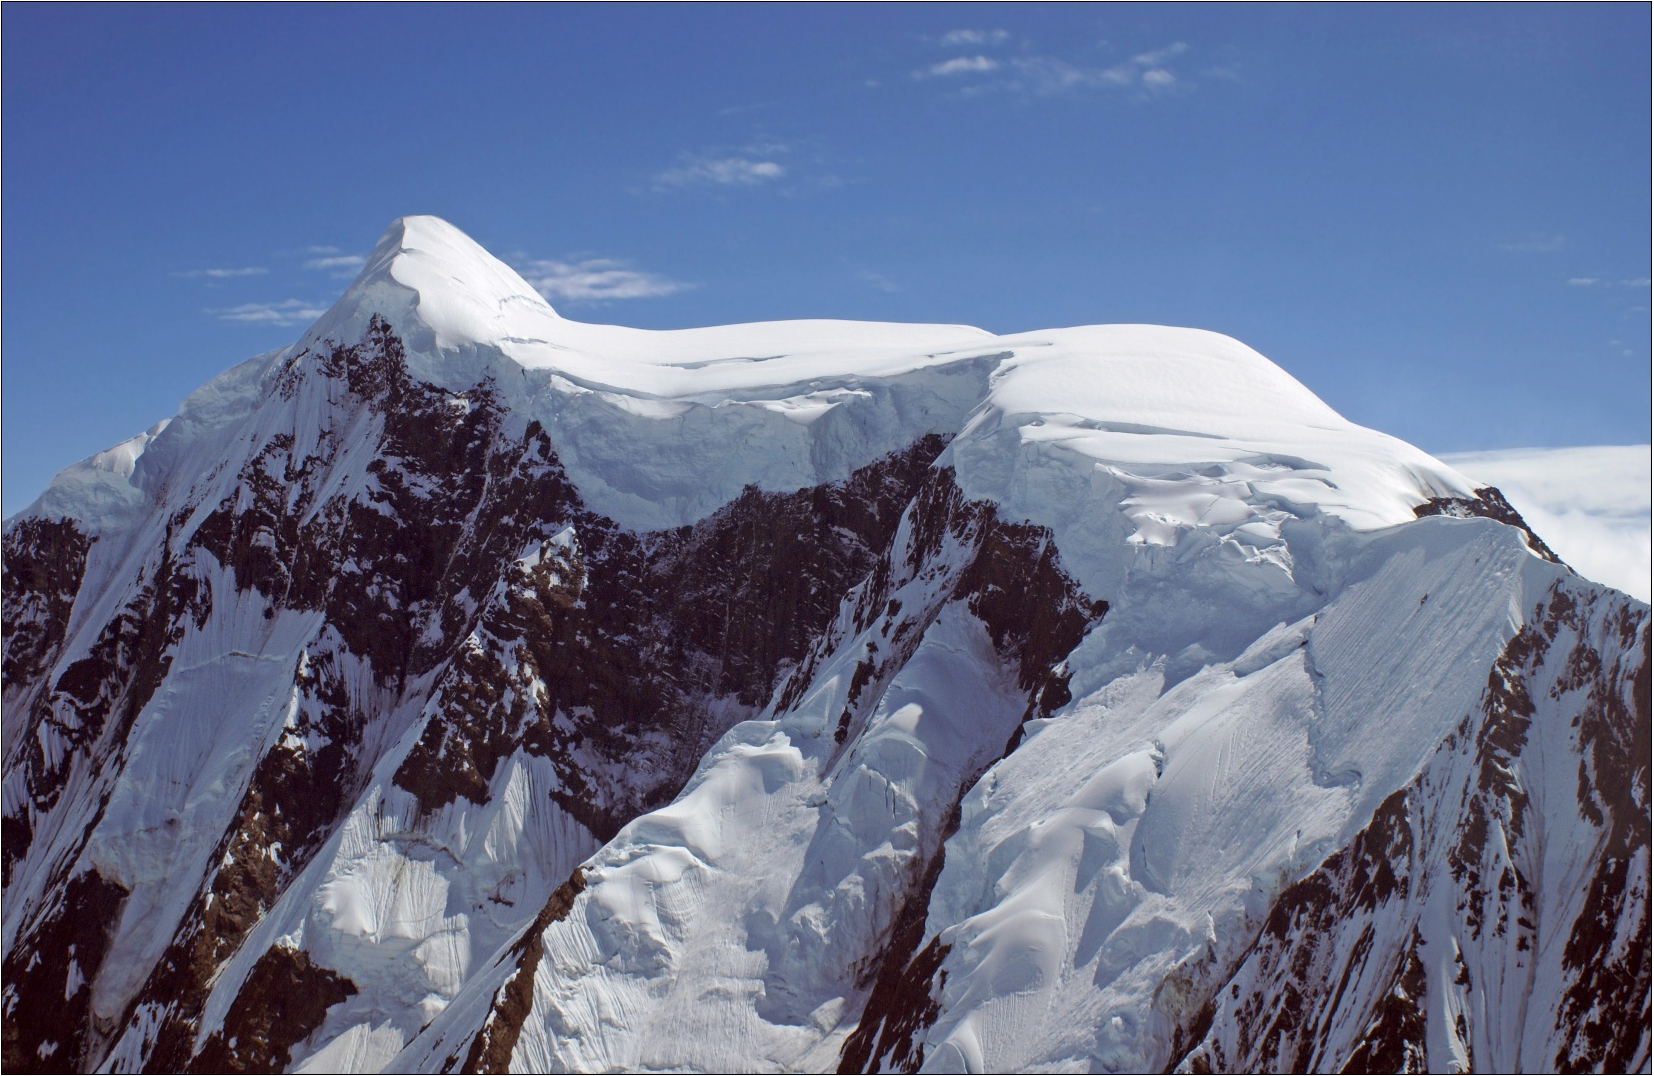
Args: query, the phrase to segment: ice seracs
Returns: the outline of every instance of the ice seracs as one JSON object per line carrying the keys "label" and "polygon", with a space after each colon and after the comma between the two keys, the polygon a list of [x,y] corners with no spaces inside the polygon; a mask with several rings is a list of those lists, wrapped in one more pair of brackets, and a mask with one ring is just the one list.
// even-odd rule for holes
{"label": "ice seracs", "polygon": [[5,528],[5,1068],[339,1071],[1332,1068],[1648,1068],[1648,608],[1551,560],[1502,497],[1408,444],[1346,421],[1274,364],[1236,340],[1200,330],[1122,324],[996,335],[966,326],[800,321],[665,331],[584,324],[560,316],[519,276],[445,221],[412,216],[393,223],[346,294],[293,345],[234,367],[190,397],[170,422],[68,471]]}

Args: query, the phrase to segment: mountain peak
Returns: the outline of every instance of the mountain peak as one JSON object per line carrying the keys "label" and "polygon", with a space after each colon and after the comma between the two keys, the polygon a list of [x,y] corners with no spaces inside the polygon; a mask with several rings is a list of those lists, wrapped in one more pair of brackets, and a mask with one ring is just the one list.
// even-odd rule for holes
{"label": "mountain peak", "polygon": [[[438,346],[449,347],[473,343],[489,343],[519,335],[533,335],[548,321],[561,320],[555,310],[527,281],[456,226],[435,215],[411,215],[395,219],[375,244],[360,275],[331,312],[348,319],[364,312],[398,306],[385,294],[386,290],[413,292],[411,315],[435,333]],[[317,324],[332,330],[337,319],[330,315]]]}
{"label": "mountain peak", "polygon": [[[974,496],[1002,500],[1035,519],[1052,512],[1056,502],[1023,502],[1002,464],[1008,450],[1059,454],[1123,487],[1119,509],[1138,544],[1177,544],[1189,531],[1218,528],[1248,547],[1279,543],[1281,521],[1326,512],[1363,531],[1411,521],[1420,503],[1472,496],[1474,484],[1412,446],[1344,419],[1284,370],[1241,342],[1208,330],[1150,325],[1093,325],[999,335],[966,325],[804,319],[657,331],[563,319],[523,277],[447,220],[414,214],[391,222],[345,295],[277,363],[367,338],[371,321],[382,318],[404,343],[407,373],[417,381],[462,394],[485,376],[511,382],[510,409],[559,433],[559,451],[587,501],[624,525],[643,529],[692,524],[751,484],[778,491],[846,477],[855,467],[931,431],[962,435],[951,451],[963,486]],[[184,410],[218,415],[232,398],[236,415],[259,406],[262,378],[240,372],[216,382]],[[102,518],[67,481],[41,504],[81,519]],[[103,475],[98,482],[143,486],[143,474]]]}
{"label": "mountain peak", "polygon": [[1117,324],[996,335],[966,326],[799,321],[656,331],[564,321],[516,274],[443,220],[412,216],[395,222],[346,296],[298,344],[244,362],[193,393],[173,420],[71,469],[0,535],[3,1034],[4,1071],[705,1071],[1342,1069],[1648,1071],[1648,608],[1539,557],[1507,501],[1405,443],[1347,421],[1252,348],[1206,330]]}

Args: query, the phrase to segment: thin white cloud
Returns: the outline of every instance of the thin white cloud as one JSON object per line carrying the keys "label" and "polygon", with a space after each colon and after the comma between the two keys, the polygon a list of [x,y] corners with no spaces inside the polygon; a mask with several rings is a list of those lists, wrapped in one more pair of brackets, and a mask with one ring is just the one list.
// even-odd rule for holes
{"label": "thin white cloud", "polygon": [[1073,64],[1053,57],[1039,56],[1027,56],[1014,59],[1013,64],[1021,79],[1021,87],[1041,95],[1093,88],[1129,86],[1138,78],[1138,70],[1130,63],[1103,69]]}
{"label": "thin white cloud", "polygon": [[1099,90],[1133,89],[1149,95],[1191,89],[1195,83],[1180,77],[1170,64],[1190,48],[1185,42],[1174,42],[1166,46],[1145,52],[1108,67],[1079,64],[1055,56],[1035,54],[1016,55],[1003,60],[987,55],[961,56],[930,65],[913,73],[917,79],[948,76],[990,76],[969,83],[962,91],[968,96],[994,91],[1017,92],[1039,96]]}
{"label": "thin white cloud", "polygon": [[698,186],[755,187],[779,180],[788,174],[787,167],[775,158],[786,152],[787,147],[778,143],[746,147],[730,154],[684,155],[677,165],[658,174],[655,178],[656,189],[693,187]]}
{"label": "thin white cloud", "polygon": [[248,303],[229,308],[211,309],[206,311],[222,320],[245,323],[284,326],[306,324],[325,314],[326,308],[315,303],[290,299],[285,301],[269,303]]}
{"label": "thin white cloud", "polygon": [[1166,61],[1187,51],[1188,45],[1184,42],[1178,41],[1163,48],[1143,53],[1133,57],[1133,63],[1145,68],[1157,68],[1162,66]]}
{"label": "thin white cloud", "polygon": [[304,268],[320,270],[338,270],[342,269],[359,270],[365,262],[365,255],[332,254],[327,256],[313,258],[304,262]]}
{"label": "thin white cloud", "polygon": [[996,71],[1001,65],[999,61],[982,55],[967,57],[957,57],[933,64],[922,70],[914,73],[916,77],[945,77],[966,74],[978,74]]}
{"label": "thin white cloud", "polygon": [[519,274],[549,301],[595,302],[667,296],[684,290],[690,286],[659,274],[626,268],[621,262],[600,258],[576,261],[534,260],[519,267]]}
{"label": "thin white cloud", "polygon": [[1030,63],[1024,68],[1036,81],[1042,92],[1047,92],[1090,87],[1136,87],[1151,92],[1161,92],[1185,85],[1169,67],[1169,62],[1189,50],[1185,42],[1177,41],[1163,47],[1135,55],[1128,61],[1100,69],[1051,61],[1041,64]]}
{"label": "thin white cloud", "polygon": [[183,278],[196,278],[219,279],[245,277],[265,274],[268,270],[263,267],[236,267],[232,268],[211,268],[178,272],[171,273],[172,277]]}
{"label": "thin white cloud", "polygon": [[947,32],[941,37],[939,42],[942,47],[952,47],[998,45],[1007,42],[1011,35],[1004,29],[983,30],[975,29],[955,29]]}
{"label": "thin white cloud", "polygon": [[1617,281],[1605,278],[1579,276],[1566,279],[1570,286],[1590,286],[1640,288],[1648,288],[1651,282],[1649,278],[1645,277],[1622,279]]}

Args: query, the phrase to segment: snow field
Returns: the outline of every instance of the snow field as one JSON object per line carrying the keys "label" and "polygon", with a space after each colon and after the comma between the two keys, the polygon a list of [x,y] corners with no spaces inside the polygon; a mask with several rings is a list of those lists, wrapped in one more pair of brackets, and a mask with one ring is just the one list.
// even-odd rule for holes
{"label": "snow field", "polygon": [[[933,897],[927,932],[951,946],[940,1018],[928,1037],[926,1071],[1143,1070],[1164,1064],[1171,1029],[1190,1014],[1175,986],[1234,963],[1249,945],[1276,895],[1364,826],[1377,802],[1416,775],[1444,736],[1477,705],[1490,663],[1514,629],[1511,611],[1561,571],[1532,557],[1512,530],[1487,521],[1431,519],[1375,539],[1351,571],[1358,578],[1320,613],[1266,632],[1240,655],[1171,684],[1164,653],[1078,698],[1063,714],[1033,724],[1024,745],[989,771],[971,792]],[[1110,664],[1099,645],[1123,645],[1100,627],[1069,661]],[[1415,592],[1433,585],[1438,592],[1422,605]]]}

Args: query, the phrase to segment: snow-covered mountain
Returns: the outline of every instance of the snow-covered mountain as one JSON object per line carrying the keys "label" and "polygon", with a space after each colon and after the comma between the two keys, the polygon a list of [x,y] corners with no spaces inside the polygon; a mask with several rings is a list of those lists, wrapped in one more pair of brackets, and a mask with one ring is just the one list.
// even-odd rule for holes
{"label": "snow-covered mountain", "polygon": [[1403,442],[1347,422],[1264,357],[1216,333],[1149,326],[1097,326],[998,336],[971,327],[804,321],[660,332],[573,323],[451,225],[419,216],[394,223],[345,297],[292,346],[231,368],[150,431],[68,469],[4,530],[4,1065],[7,1071],[1174,1070],[1649,1070],[1649,606],[1572,574],[1499,495]]}
{"label": "snow-covered mountain", "polygon": [[1546,541],[1577,573],[1621,590],[1647,603],[1654,597],[1654,445],[1638,445],[1499,450],[1444,454],[1439,457],[1460,471],[1497,487],[1535,529],[1546,535]]}

